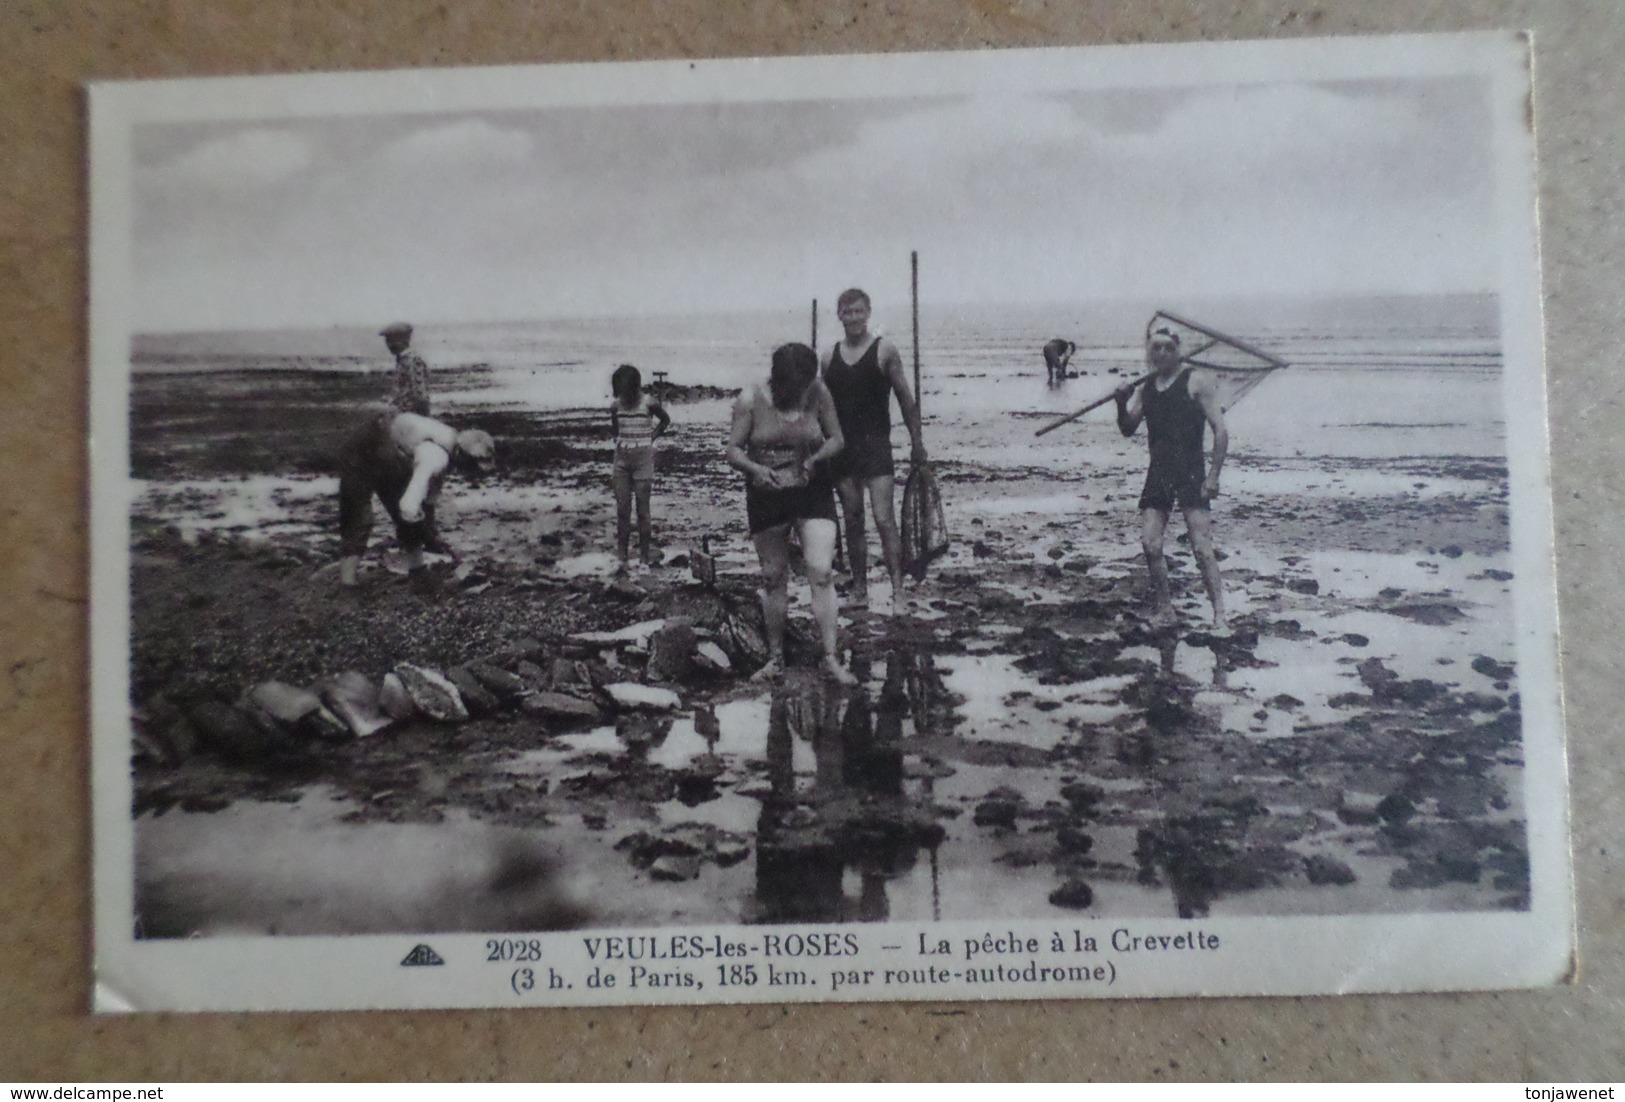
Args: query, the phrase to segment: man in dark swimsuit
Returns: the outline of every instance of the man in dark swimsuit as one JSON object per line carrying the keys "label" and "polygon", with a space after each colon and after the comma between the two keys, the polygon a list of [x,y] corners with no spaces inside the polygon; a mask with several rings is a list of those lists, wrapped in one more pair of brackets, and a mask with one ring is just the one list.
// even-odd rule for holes
{"label": "man in dark swimsuit", "polygon": [[823,379],[833,399],[846,447],[831,462],[845,518],[846,548],[853,581],[852,603],[867,604],[867,553],[862,496],[867,489],[884,560],[893,584],[893,611],[901,608],[904,573],[895,509],[895,469],[891,447],[890,399],[894,393],[912,441],[911,462],[927,463],[918,408],[906,377],[900,353],[892,342],[869,333],[871,306],[867,293],[854,288],[839,295],[836,312],[846,334],[823,358]]}
{"label": "man in dark swimsuit", "polygon": [[1059,338],[1054,338],[1043,347],[1043,355],[1046,366],[1048,385],[1054,385],[1066,380],[1068,363],[1076,350],[1075,343]]}
{"label": "man in dark swimsuit", "polygon": [[[1213,376],[1184,364],[1177,334],[1161,328],[1151,335],[1147,348],[1147,361],[1155,373],[1143,383],[1129,382],[1115,390],[1118,426],[1125,436],[1132,435],[1142,420],[1146,421],[1150,456],[1147,478],[1139,502],[1142,524],[1142,544],[1150,575],[1153,615],[1159,623],[1172,623],[1176,618],[1169,596],[1167,568],[1163,553],[1164,534],[1170,514],[1176,504],[1184,514],[1191,542],[1212,607],[1214,631],[1226,630],[1222,581],[1213,545],[1210,500],[1219,494],[1219,477],[1229,444],[1223,413]],[[1211,467],[1204,473],[1203,437],[1207,426],[1212,425],[1214,442]]]}

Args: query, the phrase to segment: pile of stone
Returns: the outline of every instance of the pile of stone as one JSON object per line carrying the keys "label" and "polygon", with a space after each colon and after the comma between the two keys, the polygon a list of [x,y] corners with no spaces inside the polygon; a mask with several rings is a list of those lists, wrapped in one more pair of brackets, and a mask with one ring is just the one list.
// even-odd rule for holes
{"label": "pile of stone", "polygon": [[642,665],[646,681],[658,683],[687,682],[699,677],[721,677],[757,667],[766,659],[766,646],[759,629],[748,617],[722,616],[715,628],[698,627],[687,618],[654,619],[613,631],[580,632],[569,637],[571,644],[592,649],[601,660],[614,667]]}
{"label": "pile of stone", "polygon": [[[622,712],[665,713],[682,708],[682,696],[667,684],[730,676],[736,663],[711,632],[698,632],[688,621],[651,620],[612,632],[585,632],[571,637],[551,653],[538,641],[525,638],[498,652],[445,670],[402,661],[377,681],[350,669],[303,687],[272,680],[254,685],[232,704],[211,699],[184,708],[157,694],[135,712],[136,753],[158,764],[176,764],[203,749],[235,761],[253,761],[298,754],[312,745],[369,737],[414,721],[454,724],[481,717],[505,714],[531,717],[557,727],[590,726]],[[730,649],[740,655],[738,642],[729,636]]]}
{"label": "pile of stone", "polygon": [[533,639],[521,639],[500,651],[445,670],[403,661],[376,680],[356,670],[342,671],[305,687],[274,680],[253,685],[234,702],[186,700],[183,694],[155,694],[134,711],[135,755],[159,765],[174,765],[203,750],[242,763],[303,754],[314,745],[367,737],[417,721],[456,724],[475,718],[507,714],[532,718],[553,727],[590,726],[627,712],[669,713],[684,706],[677,688],[749,674],[764,663],[768,652],[756,603],[719,594],[700,624],[685,618],[651,619],[612,631],[578,632],[550,648]]}

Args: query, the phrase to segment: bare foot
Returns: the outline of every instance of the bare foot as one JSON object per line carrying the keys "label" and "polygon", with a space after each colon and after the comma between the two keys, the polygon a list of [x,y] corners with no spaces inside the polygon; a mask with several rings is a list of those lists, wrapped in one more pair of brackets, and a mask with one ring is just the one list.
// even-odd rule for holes
{"label": "bare foot", "polygon": [[781,658],[773,657],[749,679],[754,683],[766,683],[778,679],[784,672],[784,666]]}
{"label": "bare foot", "polygon": [[859,684],[858,679],[841,664],[837,658],[827,656],[823,661],[823,671],[825,675],[839,684],[850,687]]}

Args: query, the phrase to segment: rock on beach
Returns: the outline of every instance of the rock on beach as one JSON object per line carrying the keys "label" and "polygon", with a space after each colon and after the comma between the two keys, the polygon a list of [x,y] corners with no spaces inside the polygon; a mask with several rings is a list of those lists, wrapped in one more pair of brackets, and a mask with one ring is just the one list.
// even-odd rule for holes
{"label": "rock on beach", "polygon": [[191,709],[189,717],[202,745],[228,759],[247,762],[257,761],[293,749],[291,740],[266,728],[239,709],[217,702],[204,702]]}
{"label": "rock on beach", "polygon": [[446,677],[456,688],[466,708],[471,715],[479,716],[491,714],[499,709],[500,703],[497,697],[484,686],[468,667],[456,667],[447,671]]}
{"label": "rock on beach", "polygon": [[379,696],[379,703],[382,710],[391,720],[399,722],[411,719],[417,712],[416,706],[398,674],[391,672],[384,676]]}
{"label": "rock on beach", "polygon": [[1305,858],[1304,865],[1305,874],[1311,884],[1320,885],[1345,885],[1355,883],[1357,878],[1355,873],[1345,862],[1322,855],[1313,855]]}
{"label": "rock on beach", "polygon": [[604,690],[619,709],[631,710],[636,709],[661,711],[678,709],[681,705],[681,697],[671,690],[629,682],[617,682],[605,686]]}
{"label": "rock on beach", "polygon": [[686,679],[693,671],[695,651],[699,641],[693,626],[684,619],[672,619],[649,637],[649,655],[647,673],[651,680],[678,681]]}
{"label": "rock on beach", "polygon": [[392,721],[381,709],[379,689],[362,673],[351,670],[342,672],[327,679],[320,686],[319,693],[323,700],[357,738],[368,737],[389,726]]}
{"label": "rock on beach", "polygon": [[1071,879],[1049,894],[1048,900],[1052,905],[1075,910],[1086,909],[1092,905],[1094,897],[1091,885],[1080,879]]}
{"label": "rock on beach", "polygon": [[725,651],[715,643],[710,641],[702,641],[697,644],[694,653],[695,662],[702,669],[712,673],[725,674],[732,672],[732,663]]}
{"label": "rock on beach", "polygon": [[574,641],[597,646],[615,646],[625,644],[643,645],[667,623],[663,618],[634,624],[624,628],[611,631],[591,631],[574,633],[569,638]]}
{"label": "rock on beach", "polygon": [[428,718],[443,722],[460,722],[469,719],[469,713],[455,685],[442,674],[437,671],[407,663],[399,663],[394,670],[415,706]]}
{"label": "rock on beach", "polygon": [[242,705],[261,725],[276,732],[331,741],[347,738],[350,733],[348,726],[325,707],[319,695],[313,691],[296,687],[280,681],[270,680],[256,685],[245,694]]}
{"label": "rock on beach", "polygon": [[281,681],[269,680],[254,686],[246,695],[247,703],[260,714],[282,726],[293,727],[309,714],[322,706],[321,700],[316,693],[289,685]]}
{"label": "rock on beach", "polygon": [[540,691],[528,694],[521,699],[522,707],[525,712],[568,721],[595,722],[602,718],[602,710],[592,702],[572,695],[550,691]]}
{"label": "rock on beach", "polygon": [[478,680],[481,685],[501,699],[507,700],[518,699],[526,690],[526,684],[520,677],[488,662],[475,662],[468,666],[469,672]]}

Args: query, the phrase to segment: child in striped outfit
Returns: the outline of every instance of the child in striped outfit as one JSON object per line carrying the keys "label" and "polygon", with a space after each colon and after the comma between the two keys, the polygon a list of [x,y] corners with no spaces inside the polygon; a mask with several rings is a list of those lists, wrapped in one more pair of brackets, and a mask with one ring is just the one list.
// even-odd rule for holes
{"label": "child in striped outfit", "polygon": [[617,510],[617,547],[621,572],[628,568],[632,502],[635,494],[638,518],[640,571],[646,571],[655,563],[651,541],[650,500],[654,469],[654,440],[666,432],[670,424],[670,417],[660,404],[642,391],[640,370],[629,364],[622,364],[612,374],[611,385],[615,400],[611,408],[611,419],[615,442],[613,481]]}

